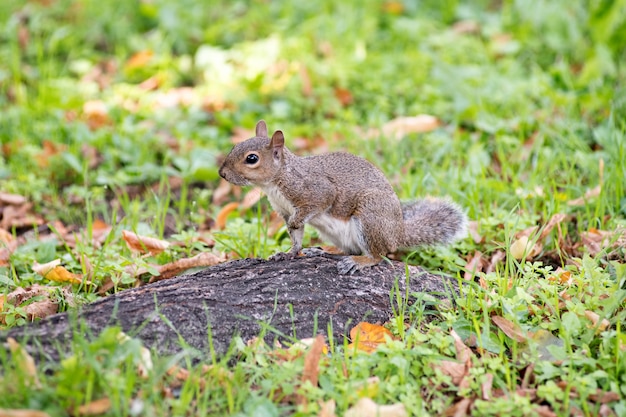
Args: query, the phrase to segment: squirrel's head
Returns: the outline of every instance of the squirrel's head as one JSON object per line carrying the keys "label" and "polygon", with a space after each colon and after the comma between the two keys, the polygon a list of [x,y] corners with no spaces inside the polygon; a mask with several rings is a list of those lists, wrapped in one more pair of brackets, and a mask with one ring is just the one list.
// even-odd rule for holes
{"label": "squirrel's head", "polygon": [[219,170],[219,175],[231,183],[237,185],[262,185],[271,181],[283,166],[285,153],[283,132],[279,130],[274,133],[271,139],[268,136],[266,123],[262,120],[256,124],[256,136],[249,139],[234,146],[224,161]]}

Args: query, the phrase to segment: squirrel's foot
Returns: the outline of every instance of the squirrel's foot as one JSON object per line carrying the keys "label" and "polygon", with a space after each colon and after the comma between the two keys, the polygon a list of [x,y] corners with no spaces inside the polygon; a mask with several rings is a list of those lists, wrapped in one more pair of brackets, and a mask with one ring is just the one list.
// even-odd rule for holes
{"label": "squirrel's foot", "polygon": [[302,254],[308,257],[317,257],[327,255],[325,254],[329,254],[321,248],[319,247],[310,247],[302,249]]}
{"label": "squirrel's foot", "polygon": [[344,275],[351,275],[355,272],[365,268],[373,266],[379,263],[381,259],[373,258],[375,257],[364,255],[366,256],[346,256],[339,260],[337,264],[337,269],[339,274]]}
{"label": "squirrel's foot", "polygon": [[298,255],[298,253],[294,253],[290,252],[279,252],[269,257],[268,260],[273,261],[281,261],[290,260],[296,258]]}

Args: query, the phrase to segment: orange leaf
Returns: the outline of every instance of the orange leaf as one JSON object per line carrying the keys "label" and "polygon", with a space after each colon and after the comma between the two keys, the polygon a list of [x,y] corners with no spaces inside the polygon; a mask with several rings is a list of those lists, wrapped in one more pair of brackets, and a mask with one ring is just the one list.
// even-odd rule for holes
{"label": "orange leaf", "polygon": [[394,339],[392,333],[387,329],[382,326],[365,322],[360,322],[350,330],[350,337],[353,342],[349,346],[349,348],[355,348],[370,353],[376,350],[379,345],[386,342],[386,337]]}
{"label": "orange leaf", "polygon": [[423,114],[412,117],[398,117],[386,123],[382,129],[383,136],[399,139],[411,133],[423,133],[432,131],[438,128],[440,124],[439,120],[435,117],[430,115]]}
{"label": "orange leaf", "polygon": [[103,414],[110,410],[111,406],[111,402],[109,398],[105,397],[86,404],[82,405],[78,408],[78,416],[93,416]]}
{"label": "orange leaf", "polygon": [[170,246],[169,242],[151,237],[141,236],[127,230],[123,230],[122,233],[123,238],[130,250],[136,251],[142,253],[146,253],[148,252],[153,255],[161,253]]}
{"label": "orange leaf", "polygon": [[149,50],[144,50],[136,53],[129,58],[125,65],[125,70],[132,70],[142,68],[146,66],[149,63],[153,56],[153,51]]}
{"label": "orange leaf", "polygon": [[217,228],[221,230],[225,228],[228,215],[239,207],[239,203],[235,202],[230,203],[225,205],[220,211],[216,217],[215,223]]}

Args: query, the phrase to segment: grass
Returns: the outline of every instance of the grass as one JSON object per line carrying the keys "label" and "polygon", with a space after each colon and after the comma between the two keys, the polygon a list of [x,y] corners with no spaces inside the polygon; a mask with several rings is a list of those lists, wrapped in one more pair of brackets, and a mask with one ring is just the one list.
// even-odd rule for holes
{"label": "grass", "polygon": [[[402,403],[410,415],[439,415],[470,400],[472,415],[626,415],[625,256],[620,231],[626,224],[626,74],[624,1],[583,1],[345,2],[164,1],[138,2],[82,0],[30,1],[4,0],[0,5],[0,191],[22,196],[31,207],[7,221],[9,204],[3,203],[0,244],[12,249],[5,261],[0,255],[0,281],[5,293],[37,284],[71,291],[55,293],[65,310],[101,297],[95,290],[112,281],[111,293],[148,280],[151,273],[135,276],[128,266],[149,268],[209,250],[231,257],[266,256],[288,247],[285,231],[270,222],[267,201],[230,215],[219,234],[213,225],[227,202],[243,198],[233,189],[219,200],[217,166],[240,128],[251,129],[260,117],[273,129],[281,128],[300,154],[340,148],[364,156],[382,168],[403,200],[429,195],[449,195],[467,209],[476,233],[451,248],[424,249],[407,255],[408,262],[475,280],[459,297],[456,308],[439,306],[434,321],[425,320],[427,300],[400,308],[389,327],[400,339],[383,344],[376,352],[351,354],[342,341],[331,341],[331,353],[320,362],[319,385],[301,384],[305,356],[276,354],[272,349],[235,339],[226,358],[196,358],[187,350],[175,357],[152,356],[153,366],[144,378],[137,374],[144,354],[137,339],[119,343],[119,330],[110,329],[92,343],[76,338],[73,354],[60,364],[42,363],[33,371],[1,350],[0,407],[45,410],[50,415],[83,415],[79,407],[105,397],[111,401],[104,415],[319,415],[322,402],[334,400],[340,415],[365,396],[381,404]],[[442,122],[437,130],[394,137],[362,134],[401,116],[432,114]],[[69,272],[88,275],[95,286],[54,283],[32,270],[33,262],[45,263],[58,258]],[[158,255],[146,256],[130,250],[122,237],[123,229],[177,243]],[[543,237],[530,233],[530,242],[542,244],[540,252],[516,257],[511,248],[528,227],[545,228],[555,213],[566,217]],[[474,351],[461,382],[442,370],[441,363],[458,357],[452,330]],[[1,311],[5,327],[23,324],[29,319],[27,307],[45,295],[15,305],[5,301]],[[622,395],[610,401],[598,399],[598,390]],[[170,374],[173,364],[187,368],[189,376]],[[495,315],[513,324],[497,326]]]}

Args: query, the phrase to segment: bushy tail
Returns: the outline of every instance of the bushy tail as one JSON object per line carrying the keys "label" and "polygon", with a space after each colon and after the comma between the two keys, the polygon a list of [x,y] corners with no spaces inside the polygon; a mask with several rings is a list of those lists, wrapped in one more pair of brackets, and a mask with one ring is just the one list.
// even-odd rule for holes
{"label": "bushy tail", "polygon": [[426,245],[447,244],[451,243],[460,238],[465,236],[467,232],[467,218],[465,214],[459,206],[453,202],[445,199],[428,198],[407,203],[402,206],[405,230],[404,242],[400,245],[403,247],[410,247]]}

